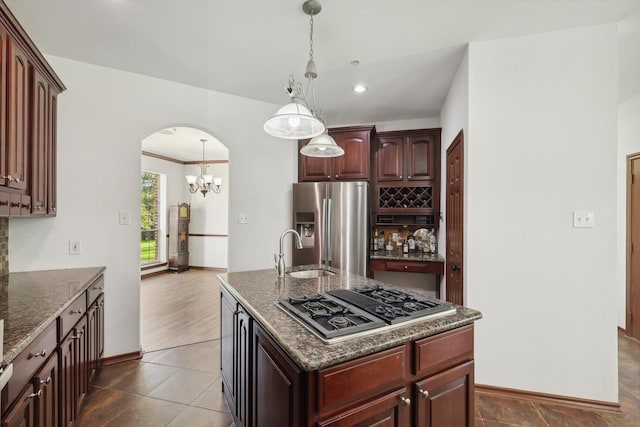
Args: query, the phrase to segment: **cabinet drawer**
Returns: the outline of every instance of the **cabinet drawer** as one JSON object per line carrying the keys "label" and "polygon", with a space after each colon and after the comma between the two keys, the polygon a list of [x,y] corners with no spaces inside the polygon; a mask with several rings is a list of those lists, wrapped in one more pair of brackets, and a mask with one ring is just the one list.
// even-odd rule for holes
{"label": "cabinet drawer", "polygon": [[65,310],[59,317],[60,323],[60,328],[59,340],[61,342],[86,312],[86,298],[85,294],[82,294],[68,307]]}
{"label": "cabinet drawer", "polygon": [[90,307],[97,298],[103,291],[104,287],[104,277],[100,276],[87,290],[86,294],[87,296],[86,307]]}
{"label": "cabinet drawer", "polygon": [[411,262],[391,261],[387,261],[386,264],[386,271],[402,271],[409,272],[424,273],[428,272],[426,268],[426,263],[418,262]]}
{"label": "cabinet drawer", "polygon": [[8,192],[0,191],[0,217],[8,217],[10,213],[10,195]]}
{"label": "cabinet drawer", "polygon": [[17,396],[31,380],[36,371],[42,366],[52,353],[56,352],[57,340],[57,333],[56,322],[54,321],[31,343],[13,360],[14,369],[13,374],[7,386],[8,390],[8,399],[7,404],[13,401]]}
{"label": "cabinet drawer", "polygon": [[431,374],[442,371],[463,362],[468,361],[473,359],[473,324],[465,327],[426,338],[415,342],[414,347],[414,375],[420,375]]}
{"label": "cabinet drawer", "polygon": [[402,384],[405,371],[405,364],[406,356],[405,345],[341,364],[322,370],[318,372],[318,411],[321,412],[363,399]]}

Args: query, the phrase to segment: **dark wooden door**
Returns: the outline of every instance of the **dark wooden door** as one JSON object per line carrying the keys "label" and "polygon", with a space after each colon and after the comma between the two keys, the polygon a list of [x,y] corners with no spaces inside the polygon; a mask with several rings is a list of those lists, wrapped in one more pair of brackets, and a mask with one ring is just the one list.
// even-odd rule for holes
{"label": "dark wooden door", "polygon": [[70,426],[75,418],[75,409],[74,404],[75,398],[74,385],[76,381],[75,368],[76,349],[74,330],[63,340],[60,349],[60,395],[61,403],[60,407],[61,415],[61,426]]}
{"label": "dark wooden door", "polygon": [[[318,182],[331,180],[331,170],[332,158],[308,157],[298,153],[299,165],[298,163],[299,171],[299,182]],[[310,141],[307,139],[298,141],[298,149],[300,149]]]}
{"label": "dark wooden door", "polygon": [[32,72],[31,93],[31,150],[32,155],[31,170],[31,213],[37,215],[45,215],[47,212],[47,196],[48,190],[47,186],[48,166],[47,152],[48,144],[48,107],[49,103],[48,92],[48,85],[44,78],[35,68],[31,68]]}
{"label": "dark wooden door", "polygon": [[12,410],[5,414],[3,414],[2,427],[36,427],[35,420],[35,399],[37,399],[37,393],[34,393],[32,387],[28,387],[17,399],[15,404]]}
{"label": "dark wooden door", "polygon": [[294,365],[284,357],[259,328],[254,327],[254,344],[253,377],[255,382],[253,385],[255,400],[253,407],[253,427],[296,427],[302,424],[300,419],[301,399],[307,397],[300,391],[300,373]]}
{"label": "dark wooden door", "polygon": [[57,93],[51,86],[49,89],[48,104],[47,135],[47,201],[48,209],[47,214],[54,217],[57,213]]}
{"label": "dark wooden door", "polygon": [[378,181],[400,181],[403,179],[405,138],[401,136],[387,136],[389,137],[380,136],[377,144],[376,161],[376,176]]}
{"label": "dark wooden door", "polygon": [[59,400],[58,395],[59,378],[58,371],[58,359],[57,352],[54,352],[47,362],[34,377],[34,390],[40,390],[40,394],[37,399],[37,425],[40,427],[55,427],[59,426],[58,411]]}
{"label": "dark wooden door", "polygon": [[88,364],[89,376],[89,380],[91,380],[97,367],[99,358],[98,341],[99,336],[98,331],[98,317],[99,313],[97,301],[91,305],[87,311],[88,333],[89,334],[87,342]]}
{"label": "dark wooden door", "polygon": [[359,131],[341,132],[331,135],[339,146],[343,148],[345,152],[344,155],[334,158],[334,167],[333,171],[334,175],[332,179],[337,180],[368,180],[370,176],[370,144],[369,137],[370,131]]}
{"label": "dark wooden door", "polygon": [[464,148],[463,133],[461,130],[447,150],[446,163],[447,167],[446,176],[446,300],[463,306],[464,299],[463,266],[463,248],[464,230],[463,225],[464,203]]}
{"label": "dark wooden door", "polygon": [[0,154],[1,158],[0,163],[0,185],[8,185],[8,181],[4,178],[8,174],[6,169],[8,164],[5,158],[7,148],[6,141],[6,107],[7,85],[7,52],[8,36],[1,24],[0,25],[0,136]]}
{"label": "dark wooden door", "polygon": [[250,397],[250,369],[252,334],[252,323],[251,318],[239,305],[238,310],[237,322],[236,363],[236,369],[235,373],[236,381],[236,405],[237,409],[236,414],[242,426],[250,425],[250,408],[251,404]]}
{"label": "dark wooden door", "polygon": [[438,150],[436,150],[436,141],[434,135],[408,137],[406,145],[406,180],[432,180],[436,179],[437,170],[436,165],[436,155],[438,155]]}
{"label": "dark wooden door", "polygon": [[7,175],[12,177],[11,182],[7,182],[7,186],[19,189],[27,189],[29,148],[28,139],[29,86],[28,64],[26,55],[11,38],[8,38],[8,57],[7,72],[8,80],[7,85],[9,89],[8,93],[7,116]]}
{"label": "dark wooden door", "polygon": [[231,410],[235,415],[236,409],[236,398],[234,370],[235,362],[235,344],[234,339],[236,323],[235,324],[236,314],[236,302],[223,288],[221,291],[220,315],[221,323],[220,321],[221,365],[221,374],[224,393],[229,404]]}
{"label": "dark wooden door", "polygon": [[640,154],[629,158],[628,166],[630,178],[629,177],[628,204],[628,250],[627,261],[628,265],[627,270],[627,292],[626,323],[626,334],[640,340]]}
{"label": "dark wooden door", "polygon": [[89,384],[89,370],[88,366],[89,362],[88,353],[88,337],[89,339],[87,317],[83,316],[74,329],[76,336],[76,350],[77,354],[76,363],[77,381],[75,393],[75,408],[74,419],[88,392]]}
{"label": "dark wooden door", "polygon": [[472,427],[474,423],[474,362],[470,361],[419,382],[415,383],[416,421],[416,427],[438,427],[442,426],[455,427]]}

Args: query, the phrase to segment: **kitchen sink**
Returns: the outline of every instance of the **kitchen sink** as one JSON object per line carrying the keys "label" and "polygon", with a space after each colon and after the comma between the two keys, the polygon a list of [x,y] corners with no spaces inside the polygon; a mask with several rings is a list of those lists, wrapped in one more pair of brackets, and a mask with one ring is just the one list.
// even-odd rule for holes
{"label": "kitchen sink", "polygon": [[308,270],[304,270],[288,272],[287,274],[294,278],[305,279],[322,277],[329,276],[333,276],[336,274],[328,270],[320,269],[312,269]]}

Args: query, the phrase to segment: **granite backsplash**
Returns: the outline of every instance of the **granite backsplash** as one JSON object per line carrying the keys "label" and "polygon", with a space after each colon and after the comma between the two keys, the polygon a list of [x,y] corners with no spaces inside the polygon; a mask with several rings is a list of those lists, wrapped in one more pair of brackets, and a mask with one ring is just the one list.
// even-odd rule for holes
{"label": "granite backsplash", "polygon": [[7,275],[9,272],[9,236],[9,218],[0,218],[0,277]]}

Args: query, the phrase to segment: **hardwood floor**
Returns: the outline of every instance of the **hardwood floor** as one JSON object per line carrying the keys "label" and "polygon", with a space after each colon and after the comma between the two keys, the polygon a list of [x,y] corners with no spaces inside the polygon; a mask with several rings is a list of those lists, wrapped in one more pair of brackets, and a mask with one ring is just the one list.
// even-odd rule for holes
{"label": "hardwood floor", "polygon": [[[160,283],[159,288],[149,287],[144,291],[153,290],[154,303],[150,307],[168,328],[176,328],[184,337],[178,338],[187,341],[186,336],[199,341],[208,333],[216,337],[202,342],[174,347],[175,342],[158,338],[158,344],[149,341],[149,345],[170,345],[175,348],[152,351],[146,350],[143,359],[101,367],[80,414],[75,426],[106,427],[135,426],[216,426],[227,427],[232,424],[232,417],[222,395],[220,374],[219,323],[219,286],[213,272],[195,270],[177,275],[159,277],[145,280],[145,284]],[[623,413],[605,413],[573,409],[530,401],[476,393],[475,426],[480,427],[536,426],[545,427],[636,427],[640,426],[640,343],[619,334],[619,397]],[[178,325],[167,325],[166,316],[176,320]],[[192,283],[192,288],[172,284],[177,282]],[[197,310],[200,322],[191,315]],[[172,307],[183,314],[170,313]],[[155,335],[163,336],[161,327]],[[192,305],[203,305],[196,310]]]}
{"label": "hardwood floor", "polygon": [[148,352],[211,340],[219,338],[219,307],[220,301],[218,283],[216,276],[220,271],[192,269],[181,273],[169,273],[150,277],[141,281],[141,338],[143,351]]}

